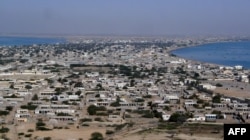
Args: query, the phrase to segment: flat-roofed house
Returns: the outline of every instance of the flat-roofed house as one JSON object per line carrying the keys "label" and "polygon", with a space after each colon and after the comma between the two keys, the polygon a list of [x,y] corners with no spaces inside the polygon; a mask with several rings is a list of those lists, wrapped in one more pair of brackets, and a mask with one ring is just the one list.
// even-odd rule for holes
{"label": "flat-roofed house", "polygon": [[217,115],[215,114],[205,114],[205,120],[209,122],[215,122],[217,118]]}
{"label": "flat-roofed house", "polygon": [[56,91],[53,89],[48,89],[46,90],[41,91],[38,95],[38,97],[42,99],[45,98],[50,99],[52,97],[54,97],[52,96],[56,94]]}

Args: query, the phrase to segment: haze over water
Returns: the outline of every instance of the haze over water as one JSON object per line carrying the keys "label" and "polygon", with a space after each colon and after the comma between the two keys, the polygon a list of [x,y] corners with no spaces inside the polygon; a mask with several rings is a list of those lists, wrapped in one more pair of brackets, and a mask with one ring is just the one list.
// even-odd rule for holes
{"label": "haze over water", "polygon": [[243,42],[230,42],[214,43],[202,45],[194,47],[192,47],[184,48],[172,51],[172,53],[178,56],[188,59],[195,60],[203,62],[207,62],[217,64],[228,66],[242,65],[245,68],[250,69],[250,41],[247,41]]}

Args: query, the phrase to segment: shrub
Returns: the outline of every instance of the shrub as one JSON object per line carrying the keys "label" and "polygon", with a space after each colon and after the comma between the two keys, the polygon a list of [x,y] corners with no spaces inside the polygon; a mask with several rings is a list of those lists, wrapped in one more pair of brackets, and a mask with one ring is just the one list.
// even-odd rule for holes
{"label": "shrub", "polygon": [[98,118],[93,119],[96,121],[103,122],[103,120],[102,119],[98,117]]}
{"label": "shrub", "polygon": [[109,135],[114,133],[114,131],[110,130],[106,130],[106,134]]}
{"label": "shrub", "polygon": [[32,129],[28,129],[28,132],[34,132],[34,130]]}
{"label": "shrub", "polygon": [[82,124],[82,126],[89,126],[89,124]]}
{"label": "shrub", "polygon": [[25,134],[24,137],[31,137],[33,135],[31,134]]}
{"label": "shrub", "polygon": [[91,134],[91,136],[90,140],[103,140],[104,138],[102,134],[98,132],[95,132]]}
{"label": "shrub", "polygon": [[118,125],[114,125],[115,127],[116,132],[117,131],[120,130],[126,126],[128,124],[122,124]]}
{"label": "shrub", "polygon": [[20,132],[22,133],[18,133],[19,136],[24,135],[24,133]]}
{"label": "shrub", "polygon": [[51,140],[51,137],[44,137],[43,140]]}
{"label": "shrub", "polygon": [[144,96],[142,97],[144,98],[152,98],[152,95],[146,95]]}
{"label": "shrub", "polygon": [[11,106],[6,106],[6,110],[8,111],[12,111],[13,107]]}
{"label": "shrub", "polygon": [[218,83],[217,82],[216,87],[222,87],[224,86],[220,83]]}
{"label": "shrub", "polygon": [[22,110],[23,109],[34,110],[38,107],[35,105],[31,105],[33,104],[29,103],[26,105],[21,105]]}
{"label": "shrub", "polygon": [[5,116],[9,114],[9,111],[4,111],[0,110],[0,116]]}
{"label": "shrub", "polygon": [[216,95],[212,98],[212,102],[215,103],[221,103],[221,95],[218,94]]}
{"label": "shrub", "polygon": [[51,129],[44,127],[43,127],[39,126],[41,127],[36,127],[37,130],[46,131],[50,131]]}
{"label": "shrub", "polygon": [[174,113],[170,116],[169,121],[172,122],[181,122],[181,123],[186,121],[187,118],[192,117],[190,115],[186,113],[187,114],[176,113]]}
{"label": "shrub", "polygon": [[93,120],[89,118],[84,118],[79,120],[81,121],[79,122],[91,122]]}
{"label": "shrub", "polygon": [[2,126],[1,130],[0,128],[0,133],[5,133],[9,132],[9,128],[4,127]]}
{"label": "shrub", "polygon": [[106,111],[106,108],[102,106],[98,107],[94,105],[90,105],[87,110],[90,116],[91,115],[96,115],[96,112],[99,111]]}

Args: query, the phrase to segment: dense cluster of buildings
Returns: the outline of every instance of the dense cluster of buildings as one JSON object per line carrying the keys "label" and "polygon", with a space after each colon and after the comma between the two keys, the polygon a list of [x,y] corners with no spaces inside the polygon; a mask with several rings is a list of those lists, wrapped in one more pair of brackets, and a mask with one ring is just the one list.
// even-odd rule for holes
{"label": "dense cluster of buildings", "polygon": [[[200,63],[182,59],[170,54],[169,51],[184,45],[194,45],[200,43],[189,40],[148,41],[120,40],[97,43],[93,41],[72,43],[67,46],[53,45],[30,47],[22,47],[12,48],[5,47],[0,48],[0,53],[4,54],[1,59],[5,60],[1,67],[0,80],[0,100],[1,122],[7,123],[35,123],[39,118],[46,122],[60,125],[64,123],[66,124],[70,122],[82,126],[82,120],[88,118],[98,122],[123,123],[134,118],[154,118],[158,118],[163,121],[206,122],[204,121],[227,123],[242,123],[249,121],[250,115],[249,97],[240,98],[215,93],[215,89],[222,88],[230,91],[234,84],[242,84],[246,87],[237,87],[243,90],[248,90],[249,84],[249,71],[240,66],[231,67]],[[184,120],[174,118],[175,114],[181,115]],[[5,110],[9,115],[2,115]]]}

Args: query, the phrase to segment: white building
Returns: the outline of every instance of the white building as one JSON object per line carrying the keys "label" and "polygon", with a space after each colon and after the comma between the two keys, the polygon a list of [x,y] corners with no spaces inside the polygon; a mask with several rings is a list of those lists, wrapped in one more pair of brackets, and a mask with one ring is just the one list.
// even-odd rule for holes
{"label": "white building", "polygon": [[243,66],[239,65],[237,65],[233,67],[237,70],[242,70],[243,68]]}
{"label": "white building", "polygon": [[206,85],[204,82],[203,84],[199,84],[199,86],[205,89],[209,90],[213,90],[217,87],[210,84],[206,83]]}
{"label": "white building", "polygon": [[169,120],[171,115],[167,114],[162,114],[162,118],[164,121],[168,121]]}
{"label": "white building", "polygon": [[196,116],[195,114],[193,118],[188,118],[187,121],[205,121],[205,116],[201,114],[196,114]]}

